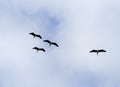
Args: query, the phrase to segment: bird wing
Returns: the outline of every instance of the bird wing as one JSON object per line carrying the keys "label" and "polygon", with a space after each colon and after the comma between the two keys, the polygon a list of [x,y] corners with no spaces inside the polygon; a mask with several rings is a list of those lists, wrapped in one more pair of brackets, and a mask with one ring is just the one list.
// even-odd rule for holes
{"label": "bird wing", "polygon": [[95,52],[99,52],[96,50],[91,50],[90,53]]}
{"label": "bird wing", "polygon": [[43,48],[40,48],[38,49],[44,52],[45,52],[47,51]]}
{"label": "bird wing", "polygon": [[36,35],[35,34],[34,32],[32,32],[28,34],[32,35]]}
{"label": "bird wing", "polygon": [[59,47],[59,45],[57,43],[53,42],[52,41],[51,45],[55,45],[55,46]]}
{"label": "bird wing", "polygon": [[33,47],[33,49],[38,49],[38,47]]}
{"label": "bird wing", "polygon": [[48,40],[44,40],[42,41],[46,42],[50,44],[52,42]]}
{"label": "bird wing", "polygon": [[35,36],[40,38],[41,40],[42,38],[42,36],[40,35],[35,35]]}
{"label": "bird wing", "polygon": [[106,52],[106,50],[101,49],[99,50],[97,51],[99,52]]}

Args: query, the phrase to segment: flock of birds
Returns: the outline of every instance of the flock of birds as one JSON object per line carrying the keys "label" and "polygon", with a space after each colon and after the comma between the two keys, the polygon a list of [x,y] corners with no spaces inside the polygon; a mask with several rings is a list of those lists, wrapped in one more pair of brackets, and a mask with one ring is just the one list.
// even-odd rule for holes
{"label": "flock of birds", "polygon": [[[43,42],[45,42],[49,44],[49,46],[53,45],[57,47],[58,47],[60,46],[56,43],[49,40],[43,40]],[[35,38],[36,37],[42,39],[43,39],[42,36],[33,32],[29,33],[29,35],[31,35]],[[47,51],[43,48],[35,47],[31,48],[37,51],[37,52],[40,51],[46,52]]]}
{"label": "flock of birds", "polygon": [[[96,53],[97,55],[102,52],[108,52],[106,50],[102,49],[96,50],[94,49],[89,52],[91,53]],[[43,40],[43,42],[45,42],[49,44],[49,46],[53,45],[57,47],[58,47],[60,46],[56,43],[49,40]],[[33,32],[29,33],[31,35],[35,38],[36,37],[40,38],[41,40],[42,38],[42,36],[38,34],[36,34]],[[38,51],[36,52],[41,51],[45,52],[47,51],[43,48],[34,47],[32,48]]]}

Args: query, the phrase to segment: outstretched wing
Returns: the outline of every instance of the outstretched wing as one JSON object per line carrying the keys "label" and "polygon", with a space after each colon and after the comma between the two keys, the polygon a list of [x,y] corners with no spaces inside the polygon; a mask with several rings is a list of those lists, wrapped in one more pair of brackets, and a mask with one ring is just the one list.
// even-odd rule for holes
{"label": "outstretched wing", "polygon": [[29,33],[30,35],[35,36],[35,34],[36,33],[33,32]]}
{"label": "outstretched wing", "polygon": [[47,51],[43,48],[40,48],[38,49],[44,52],[45,52]]}
{"label": "outstretched wing", "polygon": [[106,52],[106,50],[101,49],[99,50],[97,51],[99,52]]}
{"label": "outstretched wing", "polygon": [[35,36],[40,38],[41,40],[42,38],[42,36],[40,35],[35,35]]}
{"label": "outstretched wing", "polygon": [[57,43],[53,42],[52,41],[51,45],[55,45],[55,46],[59,47],[59,45]]}
{"label": "outstretched wing", "polygon": [[99,51],[96,50],[91,50],[90,53],[97,52]]}
{"label": "outstretched wing", "polygon": [[40,48],[36,47],[33,47],[33,49],[38,50]]}
{"label": "outstretched wing", "polygon": [[48,40],[43,40],[43,42],[46,42],[50,44],[52,42]]}

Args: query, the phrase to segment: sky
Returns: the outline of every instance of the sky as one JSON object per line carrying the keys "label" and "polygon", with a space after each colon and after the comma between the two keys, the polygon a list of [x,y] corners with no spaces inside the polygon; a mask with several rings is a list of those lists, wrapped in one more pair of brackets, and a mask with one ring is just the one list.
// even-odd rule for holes
{"label": "sky", "polygon": [[[120,36],[120,29],[119,31],[120,25],[119,26],[120,18],[120,0],[0,0],[0,60],[0,87],[120,87],[120,68],[119,70],[120,64],[120,54],[119,56],[120,48],[119,46],[120,42],[119,38]],[[97,56],[96,54],[90,54],[89,51],[93,49],[104,49],[108,51],[106,53],[102,53]],[[42,41],[45,39],[48,39],[55,42],[59,44],[58,48],[54,46],[48,47],[50,46]],[[36,53],[36,51],[31,49],[35,46],[45,48],[46,52],[40,52]],[[35,38],[29,35],[30,32],[34,32],[41,35],[44,39]]]}

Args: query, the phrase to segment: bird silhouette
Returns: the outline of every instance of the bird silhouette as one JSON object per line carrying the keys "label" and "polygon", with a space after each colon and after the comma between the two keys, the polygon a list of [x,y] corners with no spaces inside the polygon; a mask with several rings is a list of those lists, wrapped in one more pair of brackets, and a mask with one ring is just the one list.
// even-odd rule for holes
{"label": "bird silhouette", "polygon": [[53,45],[57,47],[59,47],[59,45],[57,43],[53,42],[52,42],[49,40],[43,40],[43,42],[47,42],[49,45],[49,46]]}
{"label": "bird silhouette", "polygon": [[47,51],[43,48],[34,47],[32,48],[38,51],[36,52],[41,51],[45,52]]}
{"label": "bird silhouette", "polygon": [[90,53],[97,53],[97,55],[101,52],[108,52],[106,50],[102,49],[98,50],[91,50]]}
{"label": "bird silhouette", "polygon": [[38,34],[36,34],[33,32],[29,33],[31,35],[35,38],[36,37],[40,38],[41,40],[42,38],[42,36]]}

